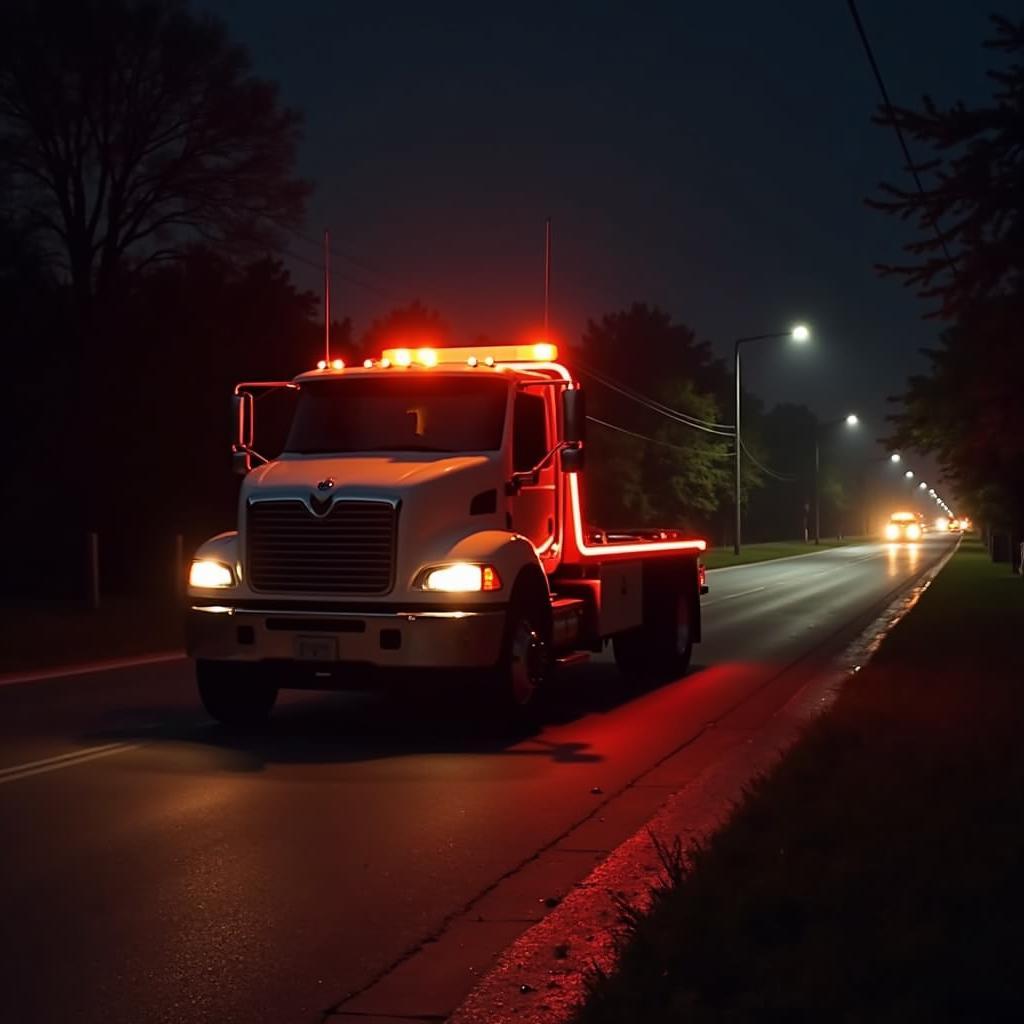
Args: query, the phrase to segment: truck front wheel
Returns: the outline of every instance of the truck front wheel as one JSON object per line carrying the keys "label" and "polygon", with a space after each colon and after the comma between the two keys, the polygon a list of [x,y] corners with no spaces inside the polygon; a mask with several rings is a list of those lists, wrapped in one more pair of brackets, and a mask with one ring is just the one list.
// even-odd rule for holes
{"label": "truck front wheel", "polygon": [[537,706],[538,698],[549,678],[551,661],[549,604],[546,593],[542,594],[539,587],[519,584],[513,593],[508,609],[501,655],[498,665],[492,670],[489,688],[492,706],[497,713],[508,719],[524,720]]}
{"label": "truck front wheel", "polygon": [[650,601],[641,626],[616,635],[613,639],[613,649],[617,666],[627,676],[645,682],[663,682],[678,678],[687,671],[692,653],[694,634],[690,603],[682,589],[674,587],[660,595],[660,600]]}
{"label": "truck front wheel", "polygon": [[249,728],[259,725],[266,720],[276,701],[278,690],[266,678],[260,666],[246,663],[198,660],[196,664],[196,674],[199,692],[204,708],[218,722],[232,728]]}

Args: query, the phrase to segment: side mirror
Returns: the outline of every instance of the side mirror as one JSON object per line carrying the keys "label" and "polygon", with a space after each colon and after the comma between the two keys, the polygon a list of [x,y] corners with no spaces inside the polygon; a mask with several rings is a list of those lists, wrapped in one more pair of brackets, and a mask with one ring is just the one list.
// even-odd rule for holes
{"label": "side mirror", "polygon": [[232,470],[236,475],[243,476],[249,473],[252,467],[252,462],[250,453],[248,449],[242,449],[235,447],[232,452]]}
{"label": "side mirror", "polygon": [[251,448],[254,440],[254,410],[252,393],[243,392],[232,395],[232,416],[234,424],[234,446],[242,448]]}
{"label": "side mirror", "polygon": [[585,393],[579,388],[563,390],[562,397],[562,416],[563,420],[562,435],[562,440],[571,444],[582,444],[586,437],[586,412]]}
{"label": "side mirror", "polygon": [[561,449],[560,456],[560,468],[563,473],[580,473],[584,468],[585,460],[584,449],[581,447],[569,447]]}

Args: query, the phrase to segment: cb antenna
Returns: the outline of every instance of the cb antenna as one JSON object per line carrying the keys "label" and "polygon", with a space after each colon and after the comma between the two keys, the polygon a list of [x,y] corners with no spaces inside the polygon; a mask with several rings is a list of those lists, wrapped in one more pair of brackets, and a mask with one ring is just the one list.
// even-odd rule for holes
{"label": "cb antenna", "polygon": [[324,302],[325,322],[324,329],[325,361],[327,365],[331,366],[330,339],[330,260],[329,229],[324,229]]}
{"label": "cb antenna", "polygon": [[545,262],[544,285],[544,335],[546,340],[549,332],[550,275],[551,265],[551,218],[547,217],[545,223]]}

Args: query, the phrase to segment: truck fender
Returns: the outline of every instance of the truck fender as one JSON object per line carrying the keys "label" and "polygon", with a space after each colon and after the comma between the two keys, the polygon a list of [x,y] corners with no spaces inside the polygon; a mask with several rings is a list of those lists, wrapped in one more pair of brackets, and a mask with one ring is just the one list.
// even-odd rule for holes
{"label": "truck fender", "polygon": [[240,569],[237,531],[226,531],[204,541],[195,552],[193,556],[193,560],[209,559],[223,563],[232,567],[237,577],[240,573]]}
{"label": "truck fender", "polygon": [[493,565],[502,581],[501,599],[506,602],[523,573],[530,576],[549,593],[547,579],[535,549],[529,541],[520,535],[506,531],[489,529],[480,531],[461,538],[437,556],[424,561],[424,565],[463,561]]}

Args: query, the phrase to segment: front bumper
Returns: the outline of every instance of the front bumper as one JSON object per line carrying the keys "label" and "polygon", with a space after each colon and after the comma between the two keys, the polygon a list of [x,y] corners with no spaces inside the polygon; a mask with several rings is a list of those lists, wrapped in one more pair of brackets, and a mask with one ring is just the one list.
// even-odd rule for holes
{"label": "front bumper", "polygon": [[496,665],[500,654],[505,622],[505,608],[491,606],[484,610],[340,611],[287,608],[255,609],[229,605],[192,604],[187,616],[187,651],[192,658],[249,662],[292,662],[326,666],[352,664],[391,669],[430,668],[478,668]]}

